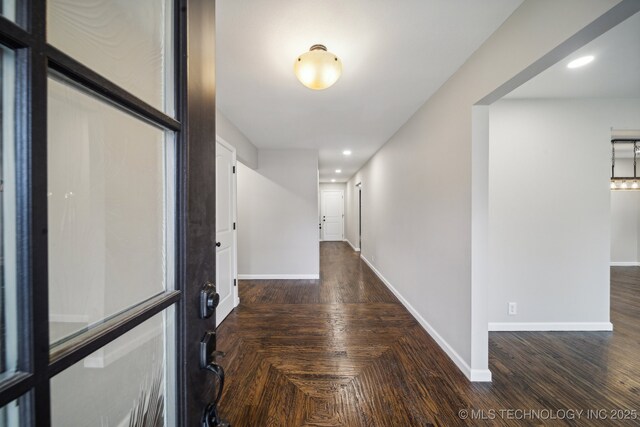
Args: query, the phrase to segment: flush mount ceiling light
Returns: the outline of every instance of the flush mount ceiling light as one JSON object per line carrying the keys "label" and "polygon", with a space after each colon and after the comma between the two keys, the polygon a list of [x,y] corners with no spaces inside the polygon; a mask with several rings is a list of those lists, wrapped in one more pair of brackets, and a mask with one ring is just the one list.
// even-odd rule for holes
{"label": "flush mount ceiling light", "polygon": [[331,52],[328,52],[325,46],[320,44],[312,45],[309,51],[297,57],[294,66],[294,71],[299,81],[307,87],[314,90],[322,90],[331,86],[337,81],[341,74],[342,70],[342,64],[339,58]]}
{"label": "flush mount ceiling light", "polygon": [[568,63],[567,66],[569,69],[578,68],[584,66],[590,63],[594,60],[594,56],[590,55],[588,56],[584,56],[576,59]]}
{"label": "flush mount ceiling light", "polygon": [[352,154],[351,150],[344,150],[343,153],[343,155],[348,156]]}
{"label": "flush mount ceiling light", "polygon": [[336,169],[335,172],[336,173],[338,174],[342,172],[341,169]]}

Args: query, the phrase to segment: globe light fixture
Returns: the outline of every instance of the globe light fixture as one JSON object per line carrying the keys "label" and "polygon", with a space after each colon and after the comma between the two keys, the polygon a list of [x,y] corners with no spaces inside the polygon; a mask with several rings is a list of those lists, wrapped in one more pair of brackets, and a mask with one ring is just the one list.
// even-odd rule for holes
{"label": "globe light fixture", "polygon": [[307,87],[314,90],[322,90],[331,86],[337,81],[341,74],[342,70],[342,64],[339,58],[331,52],[328,52],[325,46],[320,44],[312,45],[309,51],[297,57],[294,64],[294,71],[299,81]]}

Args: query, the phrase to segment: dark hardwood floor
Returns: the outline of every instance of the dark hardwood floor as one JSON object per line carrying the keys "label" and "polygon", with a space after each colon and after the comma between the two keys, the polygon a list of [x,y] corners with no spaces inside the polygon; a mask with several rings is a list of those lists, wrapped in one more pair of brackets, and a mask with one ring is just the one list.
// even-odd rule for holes
{"label": "dark hardwood floor", "polygon": [[[218,348],[228,353],[222,363],[228,374],[220,412],[234,426],[335,426],[578,425],[640,425],[640,267],[612,268],[612,316],[615,332],[490,333],[490,368],[493,374],[493,383],[470,383],[437,345],[346,243],[321,243],[321,281],[240,281],[241,305],[218,327]],[[614,410],[638,411],[635,421],[633,412],[610,412]],[[611,419],[616,415],[629,418],[625,420]]]}

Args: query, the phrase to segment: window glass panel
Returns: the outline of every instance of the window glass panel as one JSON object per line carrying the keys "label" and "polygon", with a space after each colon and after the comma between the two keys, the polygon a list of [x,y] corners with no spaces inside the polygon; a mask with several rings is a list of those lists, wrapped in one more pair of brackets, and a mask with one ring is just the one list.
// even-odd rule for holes
{"label": "window glass panel", "polygon": [[0,0],[0,15],[14,22],[15,22],[16,18],[16,0]]}
{"label": "window glass panel", "polygon": [[22,397],[0,408],[0,427],[14,427],[20,425],[20,405],[25,404],[25,399],[26,398]]}
{"label": "window glass panel", "polygon": [[172,192],[164,157],[173,149],[171,135],[165,137],[165,132],[64,81],[51,77],[48,83],[48,160],[49,293],[50,340],[54,344],[158,294],[167,289],[167,265],[166,236],[170,229],[167,225],[167,194]]}
{"label": "window glass panel", "polygon": [[173,101],[173,65],[172,58],[173,8],[171,0],[92,0],[49,0],[47,7],[47,30],[48,42],[72,57],[168,115],[174,116]]}
{"label": "window glass panel", "polygon": [[[66,427],[70,426],[85,427],[155,426],[176,425],[172,413],[167,414],[166,410],[175,408],[171,390],[167,390],[166,385],[176,384],[171,376],[173,363],[171,359],[172,351],[167,351],[166,346],[172,339],[165,336],[165,326],[169,334],[173,332],[173,324],[164,325],[173,316],[169,310],[155,316],[51,379],[51,402],[52,426]],[[146,423],[141,423],[142,417],[147,417]]]}
{"label": "window glass panel", "polygon": [[0,353],[0,372],[12,372],[16,370],[18,357],[17,352],[18,323],[17,319],[16,250],[15,171],[14,115],[15,85],[15,56],[13,51],[0,47],[0,181]]}

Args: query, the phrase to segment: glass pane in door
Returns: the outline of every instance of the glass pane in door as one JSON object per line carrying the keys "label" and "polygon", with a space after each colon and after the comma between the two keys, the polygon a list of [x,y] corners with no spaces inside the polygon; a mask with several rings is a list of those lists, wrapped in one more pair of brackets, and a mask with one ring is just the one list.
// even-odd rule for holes
{"label": "glass pane in door", "polygon": [[166,378],[174,372],[172,359],[166,357],[173,353],[165,348],[174,340],[165,336],[165,331],[172,334],[173,328],[171,320],[173,316],[169,310],[153,317],[127,333],[51,379],[51,401],[52,427],[101,427],[142,426],[147,427],[174,426],[175,421],[171,412],[175,405],[171,384],[175,384],[172,378]]}
{"label": "glass pane in door", "polygon": [[168,269],[172,262],[167,253],[167,237],[172,229],[167,208],[172,186],[166,159],[174,140],[164,131],[57,77],[51,77],[48,82],[48,160],[49,286],[50,341],[55,344],[171,288]]}
{"label": "glass pane in door", "polygon": [[17,344],[18,332],[16,268],[16,210],[15,179],[16,175],[15,166],[14,112],[15,92],[15,56],[13,51],[0,46],[0,373],[12,372],[16,370],[17,362]]}
{"label": "glass pane in door", "polygon": [[173,12],[173,0],[140,0],[122,1],[100,0],[49,0],[47,6],[47,37],[49,43],[154,107],[174,116],[173,95]]}
{"label": "glass pane in door", "polygon": [[26,405],[26,395],[11,402],[0,408],[0,427],[13,427],[20,426],[20,413],[21,405]]}
{"label": "glass pane in door", "polygon": [[16,0],[0,0],[0,15],[10,20],[15,22],[16,18]]}

